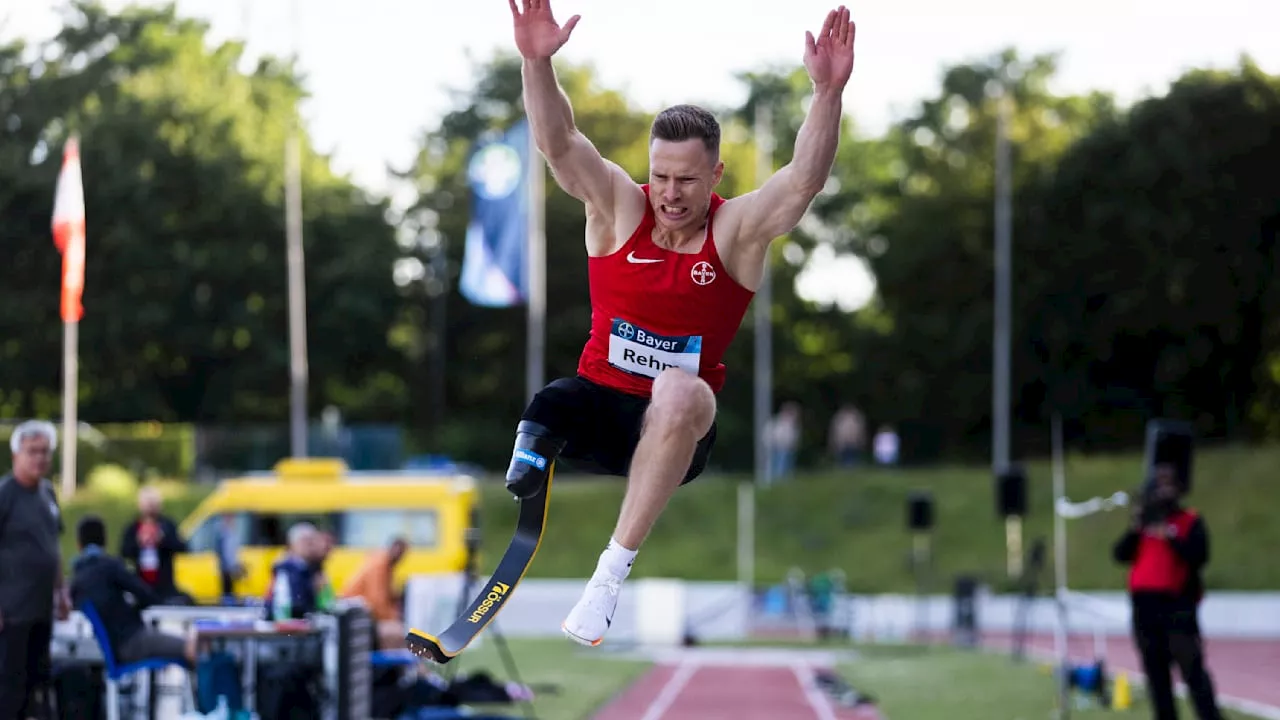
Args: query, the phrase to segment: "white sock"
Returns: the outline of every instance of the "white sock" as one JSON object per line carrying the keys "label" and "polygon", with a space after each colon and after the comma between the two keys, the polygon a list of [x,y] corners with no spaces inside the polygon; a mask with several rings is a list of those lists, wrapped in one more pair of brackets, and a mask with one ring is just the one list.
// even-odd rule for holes
{"label": "white sock", "polygon": [[607,572],[611,575],[626,579],[637,554],[636,550],[627,549],[615,540],[611,538],[606,548],[602,553],[598,562],[597,570]]}

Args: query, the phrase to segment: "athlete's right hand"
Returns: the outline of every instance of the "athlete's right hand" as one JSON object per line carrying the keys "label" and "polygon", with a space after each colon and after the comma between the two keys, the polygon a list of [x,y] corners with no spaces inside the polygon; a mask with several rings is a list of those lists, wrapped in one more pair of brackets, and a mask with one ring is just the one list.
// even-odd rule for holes
{"label": "athlete's right hand", "polygon": [[568,40],[574,28],[580,19],[580,15],[574,15],[561,27],[553,17],[549,0],[522,0],[523,12],[518,9],[515,0],[508,0],[513,15],[515,40],[518,49],[523,57],[530,60],[545,59],[555,54]]}

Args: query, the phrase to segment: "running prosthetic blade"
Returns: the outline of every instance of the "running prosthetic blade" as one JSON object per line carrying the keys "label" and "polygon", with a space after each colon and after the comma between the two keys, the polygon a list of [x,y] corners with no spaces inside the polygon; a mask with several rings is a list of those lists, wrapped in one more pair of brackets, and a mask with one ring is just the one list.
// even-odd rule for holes
{"label": "running prosthetic blade", "polygon": [[492,576],[458,619],[439,635],[432,635],[416,628],[410,629],[406,635],[406,647],[420,658],[445,665],[462,652],[490,624],[505,605],[530,566],[538,550],[544,533],[554,467],[548,472],[547,481],[542,490],[535,495],[519,501],[520,505],[517,526],[509,545]]}

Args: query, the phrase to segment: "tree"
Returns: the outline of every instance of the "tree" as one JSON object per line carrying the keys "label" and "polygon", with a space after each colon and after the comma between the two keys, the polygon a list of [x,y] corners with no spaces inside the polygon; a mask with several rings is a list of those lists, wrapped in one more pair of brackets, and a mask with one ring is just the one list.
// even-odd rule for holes
{"label": "tree", "polygon": [[[875,339],[874,351],[866,353],[874,364],[864,375],[872,408],[902,430],[905,456],[920,460],[950,455],[985,457],[989,449],[992,345],[994,159],[997,105],[994,90],[1001,84],[1012,107],[1009,133],[1013,160],[1015,245],[1021,248],[1037,217],[1027,193],[1052,171],[1058,155],[1100,119],[1115,112],[1106,96],[1058,97],[1047,90],[1057,64],[1053,55],[1022,59],[1010,50],[984,61],[950,67],[943,75],[940,95],[923,102],[917,112],[891,129],[888,139],[896,149],[895,172],[878,190],[880,211],[872,229],[884,252],[870,258],[877,280],[881,311],[893,332]],[[1026,314],[1018,308],[1040,293],[1041,274],[1035,260],[1018,251],[1015,257],[1015,396],[1027,373]]]}
{"label": "tree", "polygon": [[[0,162],[2,227],[11,260],[0,271],[10,301],[0,313],[0,325],[13,363],[4,381],[5,410],[17,414],[56,415],[61,344],[56,312],[60,260],[49,239],[48,216],[62,145],[72,131],[81,135],[88,224],[85,317],[81,324],[81,416],[93,420],[282,420],[288,413],[288,353],[283,230],[284,143],[305,90],[290,64],[266,58],[249,74],[238,71],[243,48],[234,42],[208,48],[204,24],[178,17],[173,7],[131,8],[114,15],[94,2],[76,2],[63,30],[35,62],[25,64],[13,47],[0,56],[0,68],[9,79],[0,98]],[[401,303],[390,275],[398,250],[382,204],[330,172],[327,159],[314,152],[304,140],[303,176],[312,406],[336,401],[355,417],[393,417],[403,402],[400,358],[386,340]]]}
{"label": "tree", "polygon": [[1050,374],[1079,391],[1059,398],[1056,405],[1100,434],[1107,426],[1129,438],[1140,436],[1142,415],[1126,410],[1107,389],[1124,389],[1127,396],[1141,399],[1144,412],[1195,420],[1204,435],[1240,438],[1280,433],[1280,379],[1277,375],[1280,257],[1275,238],[1280,199],[1274,169],[1280,166],[1280,139],[1273,130],[1280,121],[1280,79],[1266,75],[1246,57],[1236,71],[1189,71],[1164,96],[1145,100],[1124,116],[1112,118],[1066,152],[1043,193],[1044,223],[1030,238],[1044,264],[1044,287],[1031,308],[1042,361]]}

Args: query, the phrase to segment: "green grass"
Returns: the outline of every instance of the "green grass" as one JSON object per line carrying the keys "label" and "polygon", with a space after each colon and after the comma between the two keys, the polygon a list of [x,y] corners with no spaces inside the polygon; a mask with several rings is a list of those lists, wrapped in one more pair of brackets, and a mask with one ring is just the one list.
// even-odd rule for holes
{"label": "green grass", "polygon": [[[876,698],[881,711],[890,720],[905,718],[912,720],[1049,720],[1055,708],[1055,681],[1049,671],[1034,664],[1015,664],[1008,656],[943,648],[903,647],[868,647],[862,649],[864,656],[837,669],[858,690]],[[1096,708],[1072,711],[1071,717],[1104,718],[1146,718],[1151,714],[1141,689],[1135,688],[1133,705],[1126,711]],[[1226,720],[1245,720],[1253,716],[1224,711]],[[1193,711],[1184,704],[1181,709],[1181,717],[1195,717]]]}
{"label": "green grass", "polygon": [[[510,639],[508,643],[519,680],[535,690],[534,712],[539,720],[588,720],[592,714],[642,675],[651,665],[647,662],[610,658],[602,660],[600,651],[582,648],[565,640],[522,639]],[[462,675],[483,670],[499,682],[513,680],[493,636],[482,636],[481,642],[453,661],[447,668]],[[508,708],[504,714],[521,715]]]}
{"label": "green grass", "polygon": [[[957,573],[976,573],[998,586],[1005,578],[1005,529],[996,512],[992,477],[988,469],[951,467],[914,470],[864,469],[852,472],[805,475],[779,486],[760,490],[757,498],[756,579],[776,583],[793,566],[811,573],[840,567],[846,573],[850,590],[860,592],[910,591],[914,587],[908,561],[912,541],[905,526],[907,496],[914,490],[931,490],[935,500],[933,589],[945,592]],[[1210,589],[1280,589],[1280,567],[1256,549],[1280,545],[1280,525],[1271,523],[1274,508],[1280,506],[1280,445],[1263,448],[1225,448],[1199,451],[1195,469],[1195,489],[1189,500],[1206,516],[1212,543],[1212,560],[1205,577]],[[631,576],[723,580],[736,578],[736,478],[707,476],[679,490],[643,548]],[[553,490],[546,537],[529,577],[576,577],[588,574],[610,536],[626,482],[620,479],[585,479],[559,478]],[[1070,583],[1074,589],[1122,589],[1125,572],[1110,560],[1110,547],[1128,519],[1127,509],[1068,522]],[[1066,468],[1068,495],[1074,502],[1136,488],[1142,476],[1141,456],[1068,457]],[[1037,536],[1052,544],[1052,476],[1048,462],[1028,463],[1030,513],[1023,531],[1027,548]],[[484,539],[489,566],[507,543],[517,509],[497,479],[485,483]]]}
{"label": "green grass", "polygon": [[[914,490],[931,490],[936,502],[932,590],[947,591],[956,573],[976,573],[999,587],[1005,576],[1004,523],[996,516],[992,478],[985,468],[948,467],[914,470],[861,469],[853,472],[804,475],[780,486],[759,490],[757,502],[756,577],[760,583],[778,582],[794,566],[811,573],[840,567],[846,574],[851,592],[911,591],[914,587],[908,563],[911,541],[905,526],[907,496]],[[1211,535],[1212,558],[1206,577],[1209,589],[1280,589],[1280,567],[1257,549],[1280,546],[1280,524],[1272,524],[1273,508],[1280,506],[1280,445],[1263,448],[1222,448],[1198,452],[1192,501],[1205,515]],[[736,579],[737,477],[707,476],[679,490],[646,543],[633,571],[633,577],[667,577],[704,580]],[[577,478],[560,476],[553,489],[547,535],[528,577],[580,577],[589,574],[612,531],[626,481],[619,478]],[[1073,589],[1122,589],[1125,572],[1110,561],[1110,546],[1127,520],[1126,510],[1069,521],[1069,579]],[[1069,457],[1066,466],[1069,497],[1077,501],[1135,488],[1142,475],[1142,459],[1138,455]],[[490,570],[509,540],[517,508],[497,477],[483,482],[484,570]],[[1038,536],[1051,543],[1051,469],[1046,461],[1028,464],[1031,511],[1023,531],[1027,546]],[[134,514],[134,500],[83,492],[66,506],[68,529],[89,508],[106,518],[114,549],[121,528]],[[177,518],[188,513],[208,489],[167,484],[166,510]],[[72,531],[63,539],[71,553]]]}

